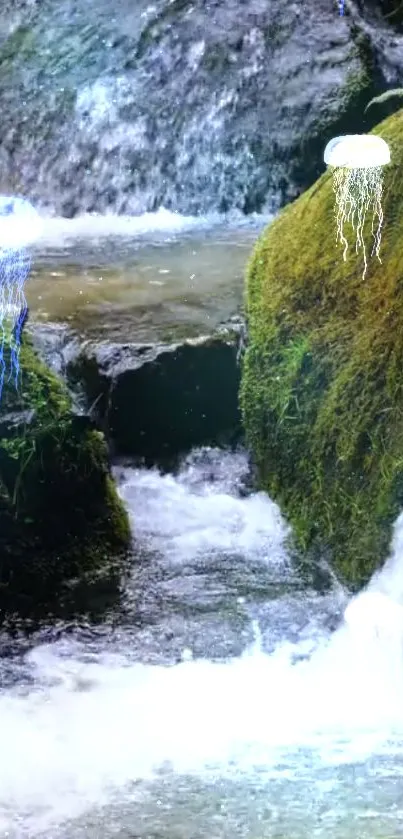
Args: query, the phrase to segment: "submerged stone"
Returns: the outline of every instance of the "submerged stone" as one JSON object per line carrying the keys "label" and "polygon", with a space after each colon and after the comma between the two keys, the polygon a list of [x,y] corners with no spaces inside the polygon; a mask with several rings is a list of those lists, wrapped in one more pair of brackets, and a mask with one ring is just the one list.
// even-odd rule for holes
{"label": "submerged stone", "polygon": [[[327,171],[306,193],[282,211],[257,242],[248,270],[246,299],[249,339],[242,376],[241,403],[247,438],[255,456],[260,483],[279,502],[293,526],[298,541],[304,548],[329,547],[336,567],[353,585],[367,579],[388,553],[392,524],[403,505],[403,271],[401,257],[403,217],[403,186],[401,178],[403,159],[403,111],[398,112],[373,130],[391,146],[392,163],[384,169],[384,223],[380,263],[372,258],[363,281],[359,254],[349,248],[345,263],[335,243],[334,199],[331,174]],[[363,230],[366,241],[371,242],[371,219]]]}

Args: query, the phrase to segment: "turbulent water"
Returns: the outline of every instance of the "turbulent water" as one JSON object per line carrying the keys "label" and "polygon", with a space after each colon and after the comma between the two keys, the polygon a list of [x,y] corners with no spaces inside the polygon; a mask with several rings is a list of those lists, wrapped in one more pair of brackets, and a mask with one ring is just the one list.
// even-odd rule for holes
{"label": "turbulent water", "polygon": [[[289,551],[289,528],[268,497],[252,491],[247,459],[243,452],[193,451],[175,475],[118,464],[115,479],[132,518],[134,558],[118,599],[102,616],[52,623],[25,637],[0,635],[0,839],[213,839],[391,839],[403,835],[403,810],[400,804],[403,746],[403,575],[403,523],[398,520],[391,560],[354,601],[326,568],[299,564]],[[227,226],[229,210],[249,214],[274,210],[322,172],[323,124],[332,132],[362,130],[362,100],[372,98],[372,86],[355,94],[350,83],[366,69],[347,20],[326,0],[286,4],[271,0],[165,0],[109,3],[104,0],[13,0],[0,19],[0,191],[23,192],[48,214],[27,291],[31,321],[66,321],[84,335],[124,340],[162,340],[182,326],[194,334],[214,327],[240,307],[243,265],[254,231]]]}
{"label": "turbulent water", "polygon": [[[403,834],[403,811],[399,802],[403,751],[403,520],[398,519],[391,558],[363,593],[352,599],[325,566],[298,562],[289,550],[289,527],[268,497],[253,491],[246,453],[204,449],[192,452],[174,475],[125,463],[115,464],[115,477],[132,519],[134,561],[123,582],[119,599],[103,610],[90,608],[81,618],[56,620],[27,636],[0,634],[0,837],[15,839],[312,839],[396,839]],[[198,314],[193,324],[188,308],[185,319],[194,329],[207,326],[209,310],[203,309],[203,283],[209,283],[209,297],[240,303],[240,288],[227,294],[240,267],[233,254],[241,249],[243,262],[251,230],[160,214],[136,219],[94,218],[49,223],[34,255],[36,273],[27,287],[32,320],[60,317],[71,308],[70,298],[57,309],[57,296],[64,298],[63,271],[77,293],[101,265],[114,264],[114,288],[106,292],[111,308],[119,288],[129,306],[155,280],[169,285],[156,287],[165,306],[188,293],[194,249],[200,276]],[[93,307],[92,319],[102,321],[102,311]],[[80,295],[81,312],[87,307],[85,295]]]}
{"label": "turbulent water", "polygon": [[186,336],[197,336],[213,330],[241,309],[245,263],[258,233],[270,217],[251,216],[247,219],[239,215],[225,216],[187,217],[162,210],[136,217],[124,216],[82,216],[75,219],[44,218],[42,232],[34,251],[34,265],[26,290],[31,322],[67,324],[83,337],[142,342],[174,340]]}
{"label": "turbulent water", "polygon": [[262,494],[248,492],[248,464],[244,454],[204,450],[192,453],[176,475],[124,466],[115,469],[121,493],[131,512],[137,553],[141,558],[126,583],[120,612],[96,627],[89,624],[44,632],[26,647],[16,642],[13,656],[3,660],[0,702],[0,836],[57,839],[130,837],[183,839],[259,837],[395,837],[403,835],[403,813],[399,801],[403,747],[402,622],[385,620],[394,598],[402,600],[401,574],[403,526],[397,523],[394,552],[383,572],[370,584],[379,608],[367,613],[365,592],[354,601],[348,624],[342,620],[348,594],[323,571],[320,586],[314,573],[297,569],[286,549],[288,529],[276,506]]}

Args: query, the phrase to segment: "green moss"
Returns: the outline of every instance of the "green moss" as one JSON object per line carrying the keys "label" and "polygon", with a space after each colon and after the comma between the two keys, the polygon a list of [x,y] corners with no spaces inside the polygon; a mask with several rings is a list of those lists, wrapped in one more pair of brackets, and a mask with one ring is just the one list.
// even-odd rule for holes
{"label": "green moss", "polygon": [[109,473],[107,447],[103,435],[92,427],[87,418],[73,416],[69,396],[63,384],[38,359],[29,343],[24,343],[21,352],[22,383],[18,391],[9,383],[4,387],[0,417],[0,580],[5,587],[21,590],[29,588],[34,580],[42,585],[104,570],[106,563],[115,561],[116,554],[124,552],[130,540],[128,518]]}
{"label": "green moss", "polygon": [[[387,554],[392,523],[403,505],[403,267],[401,259],[403,212],[403,110],[374,129],[390,144],[393,163],[385,169],[384,210],[385,221],[381,250],[382,264],[372,257],[366,277],[362,280],[362,254],[355,254],[353,231],[347,227],[350,246],[345,263],[335,241],[334,199],[331,174],[326,172],[311,188],[278,216],[257,243],[248,270],[246,303],[250,342],[244,359],[241,404],[247,438],[256,458],[261,484],[278,500],[296,530],[297,539],[306,548],[318,542],[331,548],[336,567],[351,584],[367,579]],[[370,220],[364,232],[368,245],[371,241]]]}

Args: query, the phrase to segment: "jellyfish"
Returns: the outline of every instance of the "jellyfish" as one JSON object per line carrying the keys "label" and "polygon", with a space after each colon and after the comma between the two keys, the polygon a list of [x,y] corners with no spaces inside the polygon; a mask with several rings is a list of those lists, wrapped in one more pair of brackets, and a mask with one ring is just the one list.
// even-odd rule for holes
{"label": "jellyfish", "polygon": [[20,369],[19,360],[22,330],[27,317],[28,310],[24,290],[25,283],[29,275],[31,264],[29,247],[39,237],[41,230],[40,216],[28,200],[11,196],[0,196],[0,399],[5,381],[13,381],[17,390],[19,381]]}
{"label": "jellyfish", "polygon": [[324,161],[333,171],[333,186],[336,202],[336,242],[342,245],[344,262],[347,257],[348,243],[344,230],[345,222],[350,223],[356,235],[356,253],[361,249],[363,254],[363,279],[367,269],[367,254],[364,236],[364,227],[367,214],[372,213],[372,235],[373,243],[371,257],[375,254],[380,263],[381,234],[383,222],[382,199],[383,178],[382,167],[390,162],[390,151],[388,145],[381,137],[373,135],[347,135],[337,137],[329,141],[324,151]]}

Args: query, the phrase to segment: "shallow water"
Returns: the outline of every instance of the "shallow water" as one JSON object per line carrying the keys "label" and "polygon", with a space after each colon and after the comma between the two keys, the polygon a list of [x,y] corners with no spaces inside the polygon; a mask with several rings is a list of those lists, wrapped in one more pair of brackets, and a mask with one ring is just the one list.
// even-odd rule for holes
{"label": "shallow water", "polygon": [[261,217],[230,222],[222,219],[188,219],[164,211],[135,218],[125,217],[84,217],[70,220],[50,219],[44,224],[41,238],[34,251],[34,266],[26,290],[31,320],[67,323],[84,337],[144,342],[194,336],[211,331],[240,310],[245,265],[252,246],[265,220]]}
{"label": "shallow water", "polygon": [[[403,750],[403,672],[401,664],[402,625],[384,632],[381,609],[375,632],[372,613],[365,612],[365,594],[357,598],[359,622],[346,625],[341,617],[349,596],[334,580],[316,591],[311,578],[294,565],[286,549],[287,528],[276,507],[265,496],[247,491],[248,466],[245,454],[203,450],[190,455],[176,476],[122,465],[115,470],[121,493],[131,511],[139,561],[126,583],[120,614],[96,628],[89,624],[37,638],[2,664],[4,687],[0,696],[0,832],[2,836],[56,839],[153,837],[223,839],[234,837],[397,837],[403,835],[403,811],[399,803]],[[398,591],[403,527],[399,523],[394,555],[379,579],[373,580],[372,593]]]}

